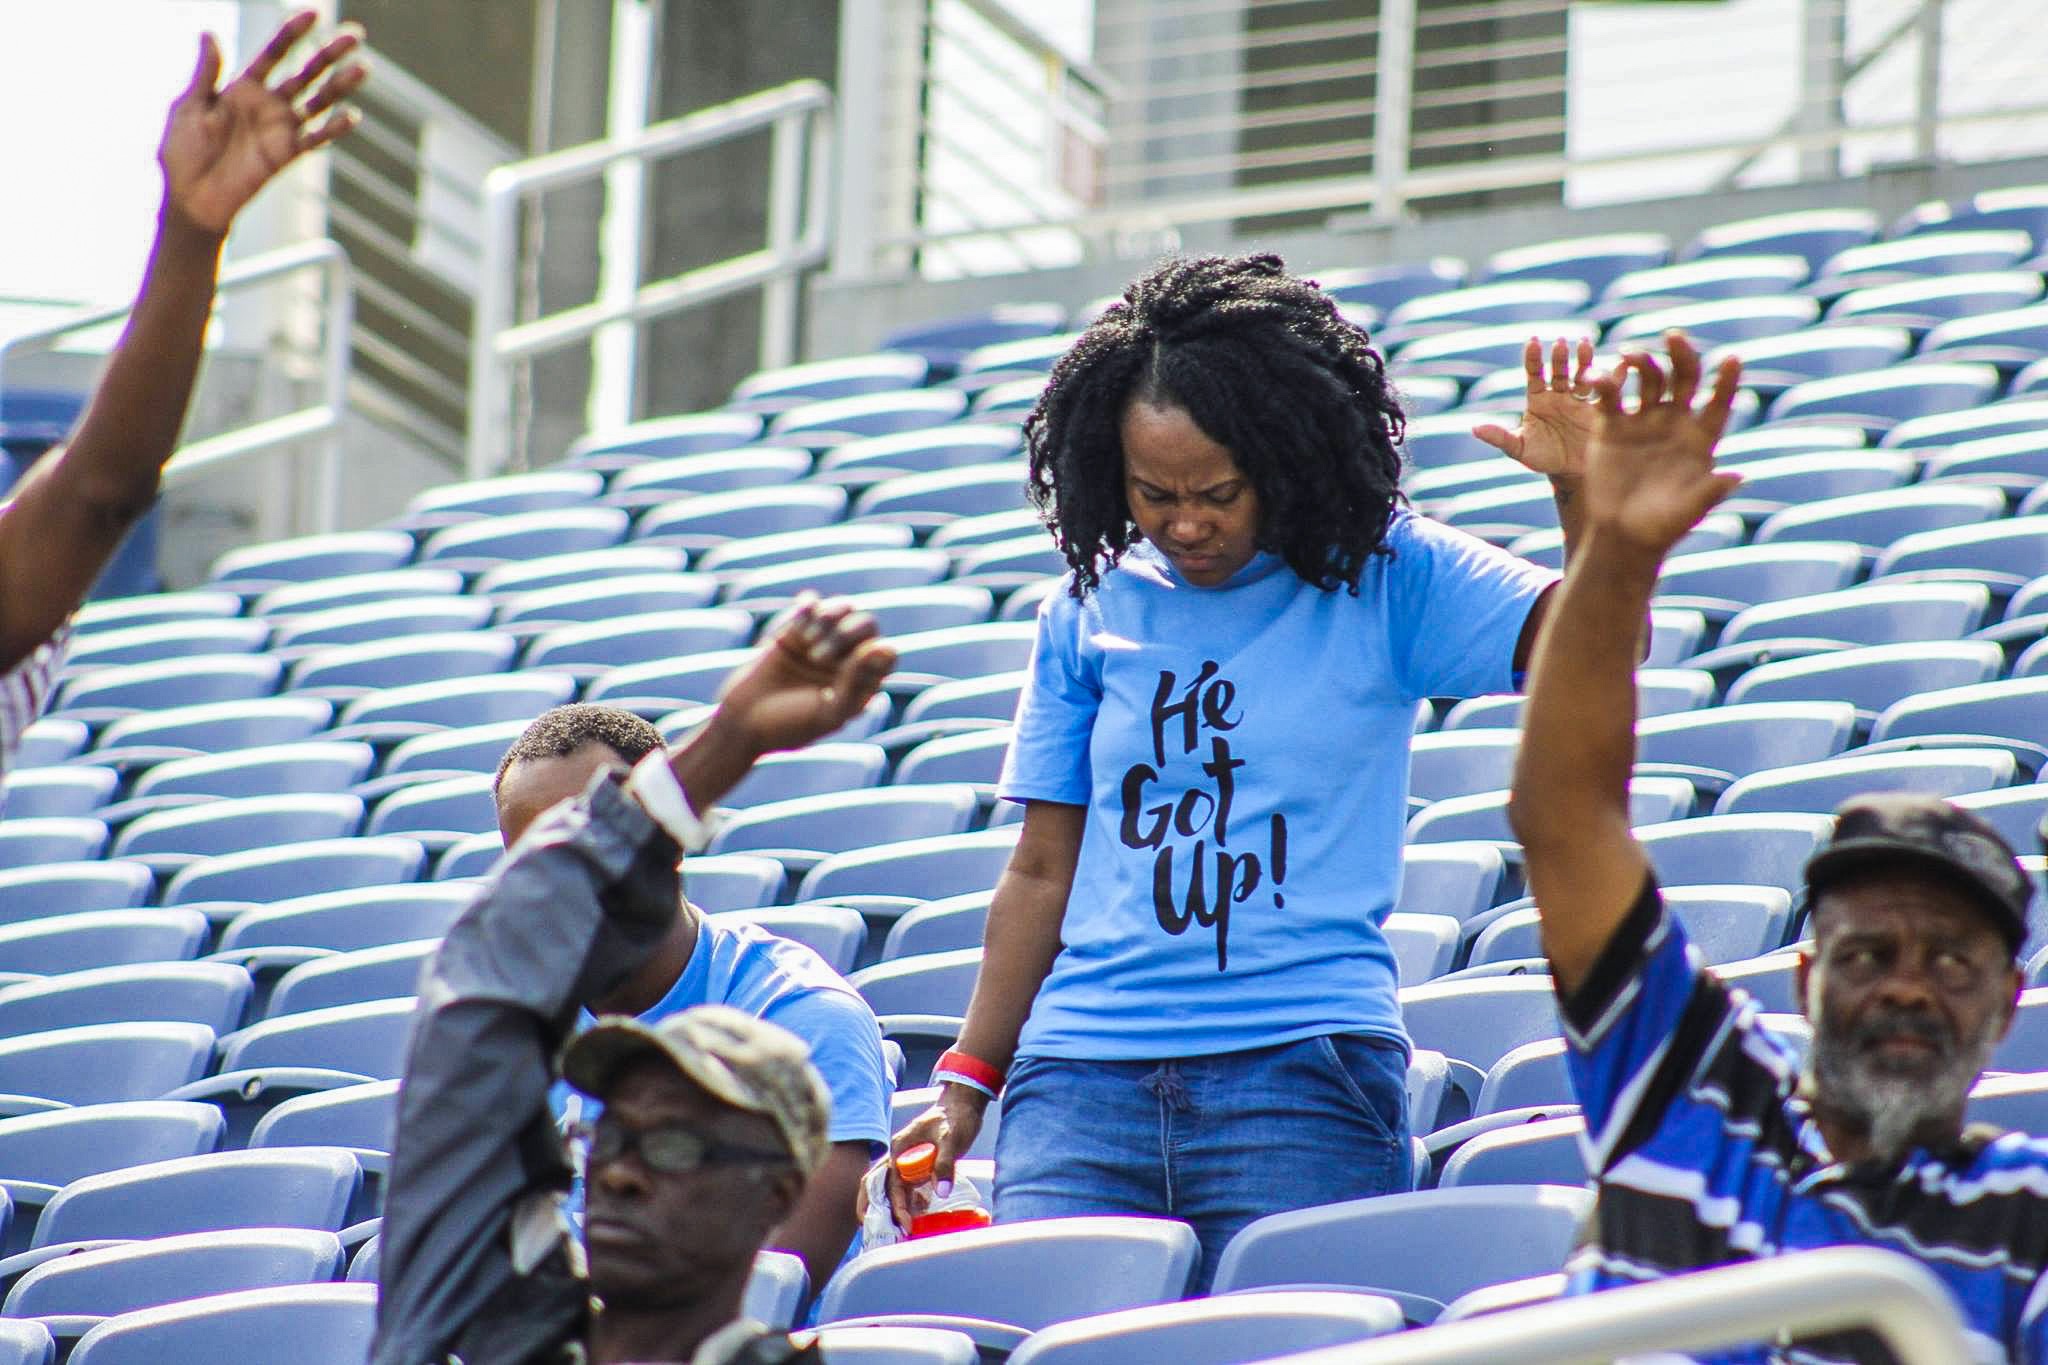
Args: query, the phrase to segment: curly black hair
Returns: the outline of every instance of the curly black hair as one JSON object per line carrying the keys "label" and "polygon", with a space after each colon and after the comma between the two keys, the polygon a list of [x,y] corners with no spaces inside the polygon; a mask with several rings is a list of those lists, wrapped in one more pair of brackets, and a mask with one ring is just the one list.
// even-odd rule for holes
{"label": "curly black hair", "polygon": [[1399,493],[1403,413],[1364,330],[1340,315],[1334,301],[1309,280],[1290,275],[1278,255],[1170,259],[1135,281],[1079,338],[1053,368],[1047,387],[1025,423],[1031,497],[1076,576],[1071,591],[1081,597],[1140,536],[1126,497],[1120,429],[1126,408],[1135,399],[1184,409],[1206,436],[1228,448],[1260,500],[1259,547],[1278,554],[1301,579],[1325,590],[1356,589],[1363,567],[1383,546]]}
{"label": "curly black hair", "polygon": [[637,714],[620,708],[590,703],[573,703],[552,708],[535,719],[501,757],[493,783],[494,792],[515,763],[570,756],[589,743],[604,745],[629,766],[664,745],[660,730]]}

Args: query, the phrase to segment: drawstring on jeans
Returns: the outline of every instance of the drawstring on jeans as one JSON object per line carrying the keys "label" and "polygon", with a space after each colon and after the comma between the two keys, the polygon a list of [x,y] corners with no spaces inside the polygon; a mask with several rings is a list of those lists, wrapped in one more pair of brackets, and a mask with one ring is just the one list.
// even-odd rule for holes
{"label": "drawstring on jeans", "polygon": [[1141,1085],[1145,1090],[1177,1111],[1185,1111],[1191,1108],[1185,1084],[1175,1062],[1165,1062],[1157,1069],[1143,1078]]}

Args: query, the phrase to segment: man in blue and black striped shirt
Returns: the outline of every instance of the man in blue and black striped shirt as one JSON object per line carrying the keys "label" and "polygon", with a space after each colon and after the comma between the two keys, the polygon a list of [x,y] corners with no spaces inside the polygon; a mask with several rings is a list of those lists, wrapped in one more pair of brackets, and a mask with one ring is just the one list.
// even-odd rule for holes
{"label": "man in blue and black striped shirt", "polygon": [[[1801,964],[1801,995],[1814,1037],[1804,1059],[1759,1026],[1756,1005],[1707,974],[1663,900],[1627,818],[1633,748],[1633,622],[1644,619],[1664,555],[1739,481],[1713,469],[1712,453],[1737,385],[1732,360],[1714,376],[1709,401],[1694,410],[1702,370],[1696,351],[1673,335],[1669,379],[1658,361],[1634,355],[1597,387],[1599,418],[1579,488],[1588,524],[1537,649],[1512,807],[1559,997],[1600,1200],[1588,1239],[1573,1263],[1572,1288],[1584,1292],[1792,1250],[1855,1243],[1915,1255],[1952,1291],[1985,1360],[2048,1361],[2048,1143],[1962,1124],[1968,1092],[2014,1016],[2029,886],[2010,849],[1981,821],[1935,798],[1897,794],[1858,798],[1839,811],[1835,832],[1806,868],[1815,949]],[[1722,1358],[1741,1361],[1884,1360],[1871,1339],[1854,1335],[1769,1343]],[[1619,387],[1632,371],[1641,385],[1640,406],[1626,411]]]}

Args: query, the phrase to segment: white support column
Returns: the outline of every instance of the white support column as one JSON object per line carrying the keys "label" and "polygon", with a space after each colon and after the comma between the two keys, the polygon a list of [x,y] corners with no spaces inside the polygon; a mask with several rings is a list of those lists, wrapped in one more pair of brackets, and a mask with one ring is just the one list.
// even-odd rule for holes
{"label": "white support column", "polygon": [[[1801,40],[1798,132],[1811,139],[1832,139],[1841,131],[1847,32],[1845,0],[1804,0]],[[1838,177],[1842,163],[1839,140],[1802,142],[1798,155],[1800,179],[1810,182]]]}
{"label": "white support column", "polygon": [[[773,124],[769,168],[769,195],[767,207],[768,246],[779,264],[789,264],[799,248],[803,224],[807,120],[802,114],[785,114]],[[758,362],[761,369],[781,368],[796,360],[800,275],[789,273],[776,276],[762,286]]]}
{"label": "white support column", "polygon": [[1411,125],[1416,22],[1416,0],[1382,0],[1376,62],[1373,175],[1376,187],[1371,215],[1376,222],[1398,221],[1404,208]]}
{"label": "white support column", "polygon": [[1918,44],[1916,80],[1914,158],[1921,163],[1933,163],[1938,157],[1938,131],[1940,108],[1943,0],[1921,0],[1916,23]]}
{"label": "white support column", "polygon": [[[612,141],[632,137],[648,126],[658,39],[659,0],[614,0],[607,124],[607,137]],[[605,204],[600,230],[599,304],[628,305],[640,288],[646,214],[646,167],[636,161],[621,161],[605,172]],[[592,339],[592,375],[586,415],[592,429],[608,429],[632,421],[636,410],[639,325],[626,321],[602,328]]]}
{"label": "white support column", "polygon": [[847,134],[838,147],[837,181],[833,211],[836,218],[831,271],[839,278],[864,279],[874,274],[879,208],[879,179],[889,161],[885,139],[884,96],[886,6],[883,0],[841,0],[839,52],[835,92],[840,126]]}

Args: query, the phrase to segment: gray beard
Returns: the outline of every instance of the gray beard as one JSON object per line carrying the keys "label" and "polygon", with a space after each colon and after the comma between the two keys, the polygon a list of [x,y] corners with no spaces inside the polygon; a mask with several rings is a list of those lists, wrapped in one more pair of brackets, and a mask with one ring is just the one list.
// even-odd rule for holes
{"label": "gray beard", "polygon": [[1883,1067],[1862,1049],[1852,1033],[1815,1008],[1819,1001],[1809,1000],[1816,1024],[1805,1068],[1809,1086],[1831,1112],[1862,1130],[1879,1160],[1892,1162],[1908,1151],[1913,1135],[1931,1122],[1948,1122],[1963,1109],[1969,1092],[1999,1042],[2000,1020],[1990,1018],[1978,1036],[1951,1046],[1941,1043],[1925,1074],[1903,1074]]}

